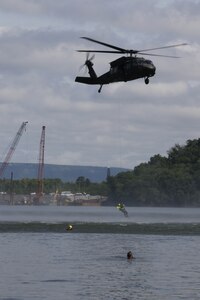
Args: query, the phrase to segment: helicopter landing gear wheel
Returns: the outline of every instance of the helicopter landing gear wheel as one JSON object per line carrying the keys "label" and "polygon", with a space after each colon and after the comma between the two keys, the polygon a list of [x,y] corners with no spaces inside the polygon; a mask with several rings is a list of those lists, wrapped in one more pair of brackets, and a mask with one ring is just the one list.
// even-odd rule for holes
{"label": "helicopter landing gear wheel", "polygon": [[149,77],[145,78],[145,84],[149,84],[149,78],[147,78]]}

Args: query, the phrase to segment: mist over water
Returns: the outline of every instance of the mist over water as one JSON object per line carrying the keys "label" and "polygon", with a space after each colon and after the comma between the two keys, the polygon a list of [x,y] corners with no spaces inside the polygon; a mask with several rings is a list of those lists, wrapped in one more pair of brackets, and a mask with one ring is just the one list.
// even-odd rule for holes
{"label": "mist over water", "polygon": [[169,208],[147,207],[127,207],[128,214],[128,218],[124,217],[124,214],[119,211],[116,207],[107,207],[99,206],[101,207],[83,206],[6,206],[2,205],[0,208],[0,222],[35,222],[58,223],[63,222],[104,223],[144,223],[148,224],[153,223],[200,223],[200,208]]}

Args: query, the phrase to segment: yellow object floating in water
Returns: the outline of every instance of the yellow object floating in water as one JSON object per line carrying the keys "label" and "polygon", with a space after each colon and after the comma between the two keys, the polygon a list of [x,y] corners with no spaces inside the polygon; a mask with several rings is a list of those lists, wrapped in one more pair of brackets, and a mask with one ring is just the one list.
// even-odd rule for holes
{"label": "yellow object floating in water", "polygon": [[69,224],[66,229],[68,231],[72,230],[73,228],[74,227],[70,224]]}

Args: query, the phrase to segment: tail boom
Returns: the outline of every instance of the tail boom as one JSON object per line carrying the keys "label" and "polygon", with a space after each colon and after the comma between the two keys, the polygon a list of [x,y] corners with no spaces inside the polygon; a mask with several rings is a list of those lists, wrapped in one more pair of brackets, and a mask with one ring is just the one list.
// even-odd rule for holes
{"label": "tail boom", "polygon": [[75,79],[75,82],[79,82],[80,83],[93,85],[98,84],[100,84],[98,80],[98,78],[84,77],[77,76]]}

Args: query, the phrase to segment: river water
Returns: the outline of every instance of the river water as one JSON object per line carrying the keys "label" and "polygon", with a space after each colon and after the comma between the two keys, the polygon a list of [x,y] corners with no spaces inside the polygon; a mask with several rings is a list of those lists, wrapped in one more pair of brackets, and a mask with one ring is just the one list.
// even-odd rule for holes
{"label": "river water", "polygon": [[[128,219],[114,207],[61,207],[45,206],[41,207],[11,206],[0,206],[0,295],[0,300],[27,300],[31,299],[66,300],[92,300],[135,299],[146,300],[185,299],[200,300],[200,270],[199,266],[200,256],[200,209],[184,208],[126,208],[129,215]],[[129,262],[126,258],[126,254],[130,249],[137,258]],[[73,224],[73,231],[66,231],[67,224]]]}

